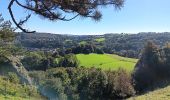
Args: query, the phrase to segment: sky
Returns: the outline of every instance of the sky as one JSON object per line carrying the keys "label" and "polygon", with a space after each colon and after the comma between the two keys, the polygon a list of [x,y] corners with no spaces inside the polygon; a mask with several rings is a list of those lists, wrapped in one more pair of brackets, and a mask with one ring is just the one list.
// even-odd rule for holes
{"label": "sky", "polygon": [[[101,11],[103,15],[102,19],[98,22],[93,21],[89,18],[83,18],[79,17],[73,20],[68,22],[58,21],[53,22],[46,19],[41,18],[37,15],[33,14],[30,20],[26,23],[24,27],[34,31],[35,30],[38,32],[45,32],[50,33],[63,34],[88,35],[111,33],[128,33],[149,32],[170,32],[170,0],[126,0],[123,8],[122,9],[118,11],[113,8],[115,7],[112,7],[102,8]],[[0,11],[5,19],[6,20],[11,20],[7,9],[9,0],[0,0]],[[24,18],[25,15],[30,12],[14,6],[13,9],[15,15],[17,19]]]}

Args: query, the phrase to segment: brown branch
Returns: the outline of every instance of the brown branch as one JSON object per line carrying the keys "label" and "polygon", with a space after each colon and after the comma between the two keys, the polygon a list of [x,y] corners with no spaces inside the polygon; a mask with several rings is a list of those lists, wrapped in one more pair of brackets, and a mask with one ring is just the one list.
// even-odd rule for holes
{"label": "brown branch", "polygon": [[[42,3],[45,8],[53,17],[58,19],[64,21],[70,21],[74,19],[80,15],[78,14],[73,17],[69,19],[64,18],[66,17],[61,18],[57,16],[52,12],[51,12],[49,8],[48,10],[48,7],[44,4],[43,0]],[[59,18],[57,18],[57,17],[58,17]]]}
{"label": "brown branch", "polygon": [[36,31],[29,31],[25,29],[20,26],[20,22],[18,25],[17,21],[16,21],[12,11],[12,6],[15,1],[16,0],[11,0],[11,1],[8,6],[8,8],[10,15],[12,19],[12,20],[17,27],[24,32],[29,33],[34,33]]}
{"label": "brown branch", "polygon": [[[97,7],[100,6],[114,5],[116,7],[114,8],[119,8],[123,7],[124,1],[125,0],[102,0],[104,1],[96,0],[68,0],[68,2],[63,2],[63,0],[57,1],[59,0],[53,1],[54,0],[47,2],[47,6],[45,0],[30,0],[32,1],[36,4],[35,5],[28,2],[28,4],[23,4],[17,0],[11,0],[8,6],[8,9],[13,22],[14,22],[16,26],[24,32],[29,33],[36,32],[34,31],[30,32],[27,30],[23,28],[22,29],[22,24],[26,22],[29,19],[30,15],[28,18],[27,16],[25,20],[21,20],[18,24],[17,21],[16,21],[12,11],[12,6],[14,3],[14,2],[19,6],[27,10],[33,11],[35,13],[39,15],[45,17],[43,18],[47,18],[50,20],[55,20],[70,21],[78,17],[78,16],[89,17],[93,18],[95,20],[100,20],[102,15],[101,14],[100,12],[97,12]],[[63,13],[70,14],[68,13],[73,13],[76,15],[69,18],[68,19],[65,15],[64,18],[62,14]],[[61,11],[63,12],[61,13],[61,14],[56,11]]]}

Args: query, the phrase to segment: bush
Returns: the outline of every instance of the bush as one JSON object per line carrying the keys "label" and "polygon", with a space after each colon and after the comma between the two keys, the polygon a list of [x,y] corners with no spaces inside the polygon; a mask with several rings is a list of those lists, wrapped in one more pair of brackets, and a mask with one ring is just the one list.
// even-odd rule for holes
{"label": "bush", "polygon": [[[100,69],[92,68],[71,68],[73,67],[67,68],[63,68],[59,67],[61,68],[55,68],[49,69],[44,73],[45,75],[44,79],[42,78],[38,78],[39,79],[45,81],[40,83],[41,88],[46,90],[51,91],[50,94],[54,94],[58,96],[58,98],[60,98],[70,100],[101,100],[108,99],[106,100],[117,99],[123,99],[127,97],[131,96],[135,94],[135,92],[131,83],[131,76],[125,70],[121,69],[117,71],[104,71]],[[33,77],[37,78],[38,77],[34,74]],[[40,77],[42,76],[40,75],[36,74]]]}
{"label": "bush", "polygon": [[106,91],[106,96],[107,94],[106,98],[107,98],[110,99],[108,98],[117,99],[117,98],[122,99],[128,97],[129,97],[135,94],[135,91],[132,84],[132,80],[131,76],[126,70],[120,69],[119,70],[114,72],[112,71],[108,71],[107,74],[108,78],[108,82],[107,87],[105,91]]}
{"label": "bush", "polygon": [[[58,78],[54,78],[50,79],[46,79],[45,82],[40,86],[42,87],[44,87],[40,89],[41,93],[49,98],[53,100],[56,99],[63,100],[67,100],[67,97],[65,93],[64,92],[64,86],[62,85],[62,81]],[[51,96],[48,95],[49,93],[50,95]]]}
{"label": "bush", "polygon": [[55,59],[54,65],[57,65],[55,66],[54,67],[58,66],[59,67],[78,67],[79,66],[79,62],[77,58],[74,54],[68,54],[63,57],[59,57]]}
{"label": "bush", "polygon": [[[39,95],[36,88],[28,85],[25,85],[17,83],[15,78],[12,77],[16,76],[15,77],[17,76],[13,73],[9,73],[9,76],[5,77],[7,76],[0,76],[0,95],[3,96],[13,96],[18,97],[25,98],[29,96],[33,97],[34,96],[39,96]],[[9,77],[10,75],[10,79]]]}
{"label": "bush", "polygon": [[88,70],[88,74],[86,74],[82,77],[80,82],[78,84],[78,91],[80,96],[80,100],[95,100],[93,99],[99,100],[100,98],[100,100],[104,99],[104,91],[105,93],[104,89],[106,88],[108,82],[106,73],[103,71],[99,69],[95,69],[93,68]]}
{"label": "bush", "polygon": [[44,52],[28,52],[21,61],[27,70],[41,70],[45,71],[49,66],[50,68],[50,65],[52,61],[49,61],[52,59],[49,58],[48,60],[47,55],[44,54]]}

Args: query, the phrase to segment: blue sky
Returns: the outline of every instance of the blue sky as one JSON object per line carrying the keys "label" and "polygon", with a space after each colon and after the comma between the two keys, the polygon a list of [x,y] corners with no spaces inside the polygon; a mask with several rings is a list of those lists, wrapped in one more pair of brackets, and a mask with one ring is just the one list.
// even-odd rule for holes
{"label": "blue sky", "polygon": [[[58,21],[54,22],[49,21],[40,17],[36,15],[33,15],[29,21],[25,25],[25,27],[29,28],[29,29],[38,31],[39,32],[47,32],[61,34],[94,34],[115,33],[127,33],[148,32],[170,32],[170,0],[126,0],[124,7],[119,11],[115,11],[113,7],[111,7],[103,8],[102,11],[103,17],[100,22],[96,22],[88,18],[78,18],[69,22]],[[7,8],[7,2],[10,0],[0,0],[0,12],[6,20],[10,20],[10,17]],[[24,14],[25,16],[29,12],[16,7],[13,7],[14,13],[15,11],[15,15],[18,19],[20,18],[24,18]]]}

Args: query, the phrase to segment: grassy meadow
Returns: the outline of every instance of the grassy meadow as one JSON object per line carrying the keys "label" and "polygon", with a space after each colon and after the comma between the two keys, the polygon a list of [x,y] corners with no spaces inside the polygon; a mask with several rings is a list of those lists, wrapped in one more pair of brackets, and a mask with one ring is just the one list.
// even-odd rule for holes
{"label": "grassy meadow", "polygon": [[80,66],[89,67],[93,67],[100,68],[104,70],[116,70],[120,68],[127,69],[125,70],[131,71],[133,70],[136,63],[137,63],[137,59],[127,58],[112,54],[78,54],[76,55],[80,63]]}
{"label": "grassy meadow", "polygon": [[155,90],[156,91],[152,91],[140,96],[133,97],[127,100],[170,100],[170,86],[167,87],[163,88]]}
{"label": "grassy meadow", "polygon": [[105,40],[105,38],[99,38],[94,40],[97,42],[104,42]]}
{"label": "grassy meadow", "polygon": [[9,96],[8,94],[8,96],[0,95],[0,100],[47,100],[47,99],[40,97],[28,97],[26,98],[25,96],[25,98],[13,96]]}

